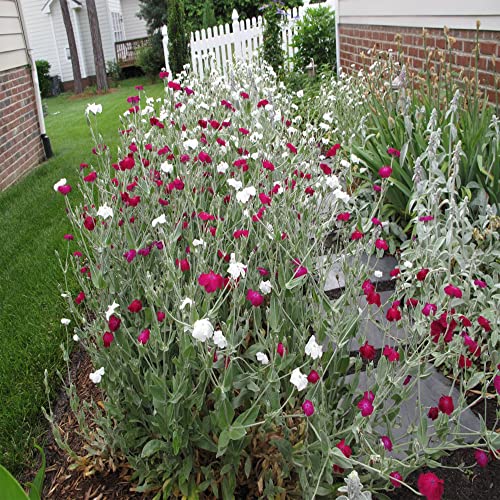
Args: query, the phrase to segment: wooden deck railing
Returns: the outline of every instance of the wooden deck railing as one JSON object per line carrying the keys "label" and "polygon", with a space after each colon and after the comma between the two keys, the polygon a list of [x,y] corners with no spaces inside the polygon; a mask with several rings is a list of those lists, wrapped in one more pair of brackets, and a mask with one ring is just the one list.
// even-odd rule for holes
{"label": "wooden deck railing", "polygon": [[143,38],[140,38],[116,42],[115,45],[116,60],[120,67],[127,67],[136,65],[137,50],[142,47],[146,45],[148,41],[147,37]]}

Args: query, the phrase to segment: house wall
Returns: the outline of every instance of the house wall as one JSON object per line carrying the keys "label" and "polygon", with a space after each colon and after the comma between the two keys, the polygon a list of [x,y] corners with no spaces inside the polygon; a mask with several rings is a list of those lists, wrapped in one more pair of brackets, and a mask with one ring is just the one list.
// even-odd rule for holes
{"label": "house wall", "polygon": [[133,39],[146,37],[147,33],[146,24],[144,20],[137,17],[137,14],[139,10],[138,0],[121,0],[123,17],[125,28],[126,39]]}
{"label": "house wall", "polygon": [[[461,0],[424,0],[403,2],[392,0],[380,0],[376,2],[365,0],[338,0],[338,8],[337,12],[339,24],[340,64],[343,70],[359,69],[364,66],[368,67],[377,56],[377,51],[398,50],[399,46],[407,58],[409,68],[417,71],[423,68],[426,55],[422,33],[422,28],[426,27],[427,33],[425,44],[429,48],[444,49],[446,45],[443,29],[444,25],[450,28],[449,34],[457,40],[453,48],[452,61],[452,69],[469,77],[473,76],[473,67],[475,60],[474,51],[476,36],[476,21],[480,21],[479,41],[480,55],[478,62],[478,76],[483,90],[493,102],[500,101],[500,0],[483,0],[474,4]],[[438,57],[434,50],[434,61]]]}
{"label": "house wall", "polygon": [[10,0],[0,0],[0,155],[0,190],[4,189],[12,184],[44,159],[44,155],[35,97],[35,93],[23,31],[21,19],[15,2]]}
{"label": "house wall", "polygon": [[26,29],[26,34],[35,60],[47,60],[50,64],[50,75],[61,75],[62,70],[61,67],[60,56],[56,46],[56,41],[51,31],[49,15],[42,12],[44,0],[20,0],[20,2]]}

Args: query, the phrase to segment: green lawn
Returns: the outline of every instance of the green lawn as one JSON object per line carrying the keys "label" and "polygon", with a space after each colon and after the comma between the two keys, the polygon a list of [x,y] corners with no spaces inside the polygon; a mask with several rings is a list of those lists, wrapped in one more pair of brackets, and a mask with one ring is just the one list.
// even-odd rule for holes
{"label": "green lawn", "polygon": [[[42,442],[47,426],[39,408],[46,403],[43,380],[45,368],[49,372],[55,393],[58,387],[55,371],[63,367],[60,343],[66,338],[60,320],[65,314],[57,283],[63,279],[54,251],[66,252],[66,242],[62,236],[71,230],[66,220],[64,198],[53,190],[53,184],[65,176],[74,187],[77,183],[80,162],[92,162],[92,144],[84,113],[87,103],[94,102],[102,104],[103,112],[99,117],[99,128],[107,144],[114,150],[118,140],[119,116],[129,106],[126,101],[127,96],[137,94],[134,85],[143,84],[149,95],[156,97],[162,94],[163,83],[150,84],[144,78],[123,81],[119,88],[106,95],[96,95],[77,99],[64,95],[47,100],[46,128],[52,144],[54,156],[12,187],[0,194],[0,237],[2,252],[0,274],[0,462],[17,475],[30,460],[34,438]],[[77,189],[71,195],[73,200],[77,199]]]}

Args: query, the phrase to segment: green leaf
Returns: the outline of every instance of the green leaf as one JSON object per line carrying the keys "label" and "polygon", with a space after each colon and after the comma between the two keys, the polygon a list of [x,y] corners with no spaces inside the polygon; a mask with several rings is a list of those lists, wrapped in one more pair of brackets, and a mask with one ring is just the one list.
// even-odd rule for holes
{"label": "green leaf", "polygon": [[231,440],[237,441],[245,437],[246,433],[246,428],[239,426],[235,427],[230,427],[228,433]]}
{"label": "green leaf", "polygon": [[230,438],[229,433],[227,430],[223,430],[219,436],[217,457],[223,455],[230,441]]}
{"label": "green leaf", "polygon": [[164,451],[168,449],[168,444],[164,441],[155,439],[146,443],[146,444],[143,448],[141,455],[142,458],[147,458],[160,451]]}
{"label": "green leaf", "polygon": [[340,449],[336,447],[333,447],[330,451],[330,452],[334,457],[334,463],[339,466],[343,468],[346,468],[351,469],[352,465],[350,461],[346,458]]}
{"label": "green leaf", "polygon": [[237,417],[234,423],[234,427],[241,426],[245,426],[252,425],[255,421],[259,413],[259,406],[254,406],[243,413]]}
{"label": "green leaf", "polygon": [[15,478],[0,464],[0,490],[2,494],[3,498],[10,500],[27,500],[28,497],[19,484]]}
{"label": "green leaf", "polygon": [[44,452],[42,448],[35,444],[35,446],[39,451],[41,455],[42,461],[41,467],[37,473],[35,478],[32,483],[30,488],[29,497],[30,500],[40,500],[41,498],[43,488],[43,484],[45,476],[46,460]]}

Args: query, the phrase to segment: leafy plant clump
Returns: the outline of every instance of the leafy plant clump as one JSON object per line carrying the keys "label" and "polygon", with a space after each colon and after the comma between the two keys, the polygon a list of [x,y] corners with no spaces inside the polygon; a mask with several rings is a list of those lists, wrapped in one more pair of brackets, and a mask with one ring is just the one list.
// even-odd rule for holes
{"label": "leafy plant clump", "polygon": [[35,61],[38,77],[39,85],[41,96],[45,98],[51,96],[51,89],[50,68],[51,66],[49,62],[44,60]]}
{"label": "leafy plant clump", "polygon": [[[353,473],[346,487],[361,496],[403,486],[407,475],[457,447],[473,447],[486,455],[500,448],[499,436],[482,425],[467,429],[461,423],[468,412],[467,391],[473,387],[496,398],[500,392],[498,337],[498,237],[485,229],[493,222],[491,207],[485,206],[476,221],[470,217],[468,204],[457,200],[455,191],[460,147],[456,141],[442,148],[438,129],[430,126],[428,145],[418,162],[430,175],[416,179],[410,205],[417,216],[412,222],[414,236],[400,248],[402,264],[391,271],[396,291],[383,296],[372,281],[380,259],[390,248],[387,239],[390,230],[380,212],[392,181],[389,169],[379,171],[378,192],[356,182],[360,160],[351,156],[348,139],[337,142],[351,126],[352,115],[340,112],[353,95],[342,80],[338,85],[339,112],[331,111],[328,132],[306,121],[290,105],[290,97],[270,67],[238,67],[228,79],[215,73],[201,81],[185,72],[166,82],[164,99],[150,99],[141,91],[127,99],[117,157],[103,144],[97,128],[102,105],[89,104],[86,113],[96,145],[93,163],[81,169],[82,205],[72,205],[72,187],[62,178],[53,188],[65,197],[74,235],[61,262],[63,271],[78,276],[79,294],[62,289],[76,327],[67,333],[87,351],[94,365],[90,380],[102,388],[102,401],[79,401],[73,382],[68,389],[88,455],[77,457],[54,424],[55,439],[79,463],[113,464],[125,458],[133,469],[138,491],[157,491],[158,497],[212,495],[223,498],[276,496],[333,497],[344,483],[344,474],[354,469],[362,475],[365,492]],[[456,367],[454,387],[426,402],[420,384],[443,362]],[[332,301],[324,291],[331,267],[343,271],[344,293]],[[375,347],[367,337],[365,322],[380,324],[382,345]],[[433,473],[426,473],[419,482],[419,490],[429,492],[443,483]],[[415,409],[409,424],[402,426],[400,418],[403,403]],[[440,171],[445,164],[451,165],[449,181]],[[484,235],[480,245],[468,234]],[[337,235],[332,245],[326,237],[333,232]]]}
{"label": "leafy plant clump", "polygon": [[184,5],[183,0],[170,0],[168,5],[169,9],[168,18],[168,36],[169,64],[174,75],[180,73],[189,59],[188,54],[188,39],[185,31],[184,10]]}
{"label": "leafy plant clump", "polygon": [[316,67],[325,66],[331,70],[335,69],[336,59],[336,37],[335,14],[330,7],[320,7],[307,10],[302,20],[298,21],[296,34],[293,39],[293,46],[297,49],[293,57],[293,63],[296,71],[305,71],[305,69],[313,60]]}

